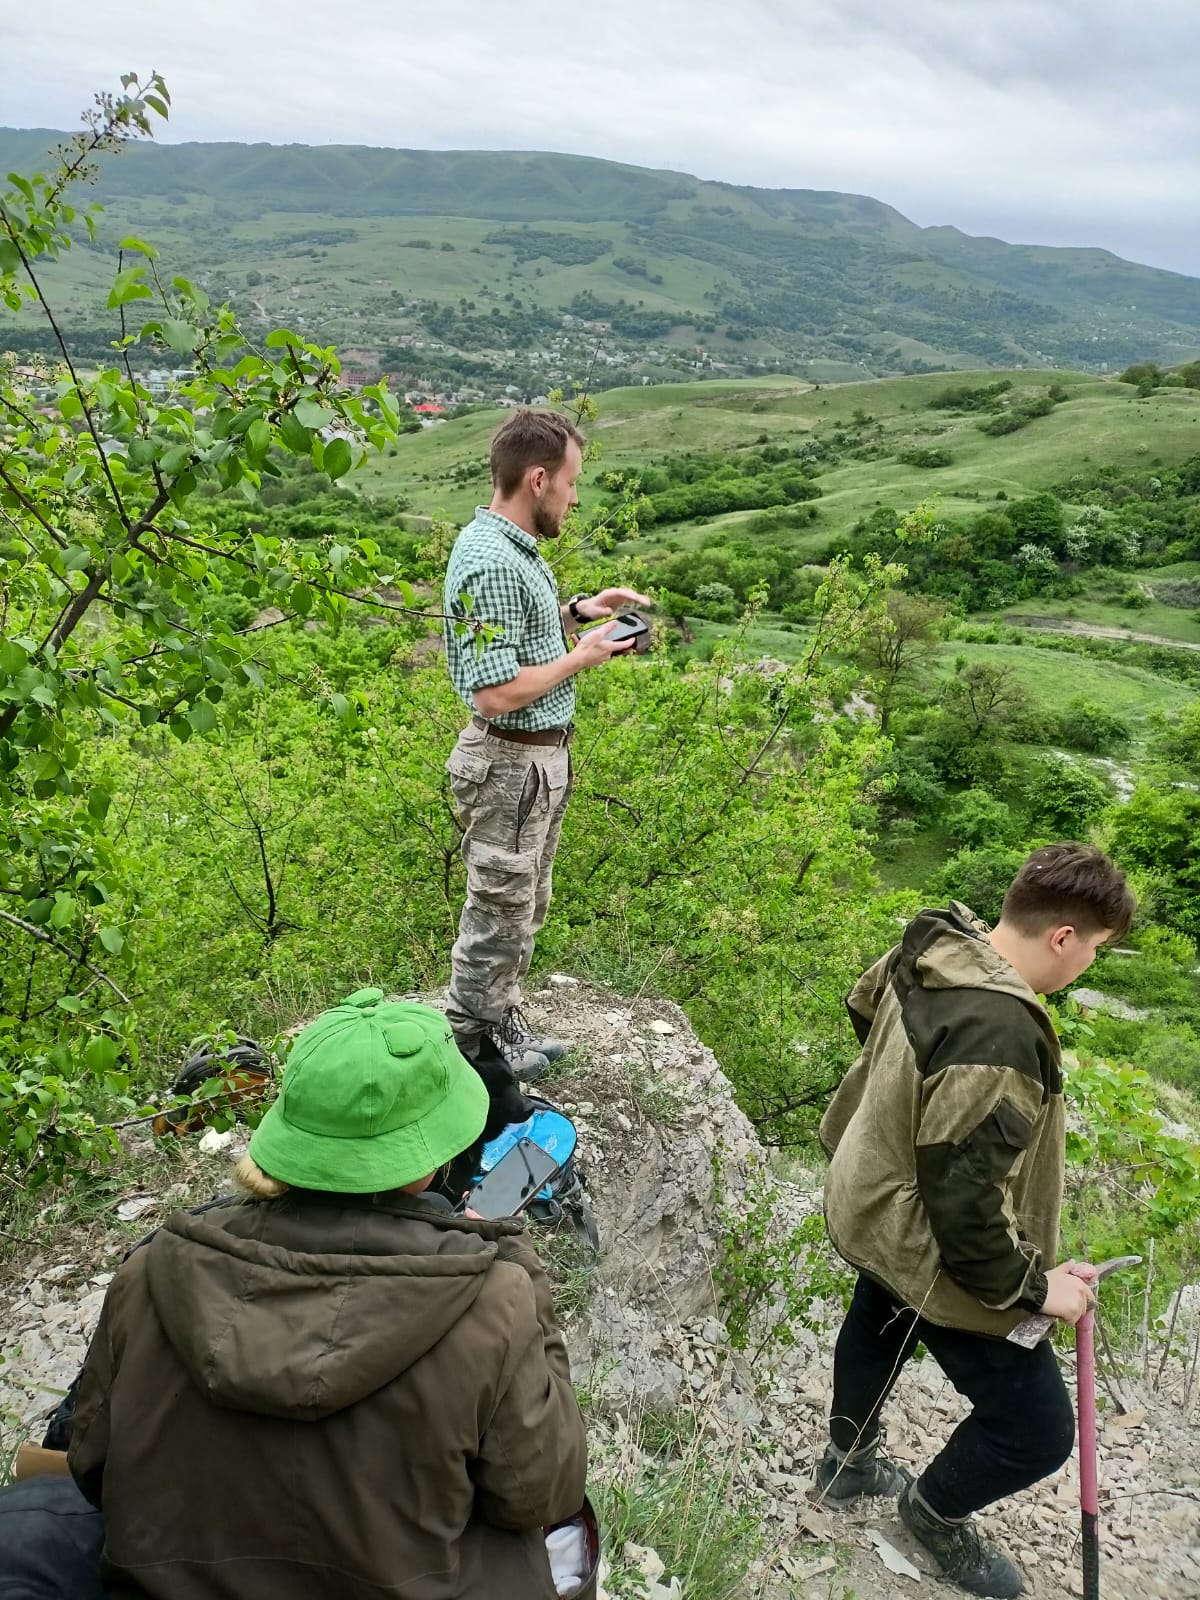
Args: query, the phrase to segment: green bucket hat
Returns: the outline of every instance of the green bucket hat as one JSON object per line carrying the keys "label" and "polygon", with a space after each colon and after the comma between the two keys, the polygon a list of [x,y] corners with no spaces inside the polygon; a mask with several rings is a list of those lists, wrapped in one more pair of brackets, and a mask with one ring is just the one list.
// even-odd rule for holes
{"label": "green bucket hat", "polygon": [[432,1173],[472,1144],[484,1129],[489,1097],[480,1076],[457,1050],[444,1015],[430,1007],[413,1002],[386,1002],[382,990],[368,987],[321,1014],[297,1036],[288,1057],[279,1095],[250,1139],[249,1154],[265,1173],[294,1187],[345,1193],[372,1193],[397,1188]]}

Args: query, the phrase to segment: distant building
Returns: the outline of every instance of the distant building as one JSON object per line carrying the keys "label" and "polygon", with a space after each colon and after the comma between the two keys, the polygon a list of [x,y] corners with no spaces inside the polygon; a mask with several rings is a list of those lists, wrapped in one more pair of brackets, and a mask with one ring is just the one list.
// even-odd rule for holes
{"label": "distant building", "polygon": [[446,408],[442,405],[431,402],[424,402],[413,406],[414,413],[418,415],[429,416],[440,415],[444,414]]}

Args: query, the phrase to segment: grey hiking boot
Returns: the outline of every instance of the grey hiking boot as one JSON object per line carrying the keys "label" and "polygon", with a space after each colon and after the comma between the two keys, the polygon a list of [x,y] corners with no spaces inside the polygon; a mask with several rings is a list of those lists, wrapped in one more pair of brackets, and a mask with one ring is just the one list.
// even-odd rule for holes
{"label": "grey hiking boot", "polygon": [[844,1506],[866,1496],[893,1497],[913,1481],[909,1471],[880,1452],[881,1440],[878,1436],[874,1441],[851,1452],[841,1452],[831,1441],[817,1467],[816,1475],[817,1501],[836,1506]]}
{"label": "grey hiking boot", "polygon": [[551,1064],[565,1055],[566,1046],[562,1041],[536,1036],[519,1007],[512,1005],[507,1008],[499,1025],[494,1031],[494,1037],[520,1079],[527,1083],[535,1083],[546,1075]]}
{"label": "grey hiking boot", "polygon": [[916,1483],[910,1483],[899,1498],[898,1508],[901,1519],[916,1539],[934,1558],[943,1574],[969,1593],[987,1600],[1014,1600],[1024,1592],[1023,1579],[1015,1564],[999,1549],[981,1536],[972,1518],[952,1523],[936,1515],[921,1496]]}

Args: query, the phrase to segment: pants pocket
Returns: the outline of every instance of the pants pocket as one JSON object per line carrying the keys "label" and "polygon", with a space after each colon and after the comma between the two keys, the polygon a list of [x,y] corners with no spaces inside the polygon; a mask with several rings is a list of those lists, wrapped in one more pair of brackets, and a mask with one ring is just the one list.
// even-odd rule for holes
{"label": "pants pocket", "polygon": [[545,805],[545,792],[542,773],[537,763],[530,763],[518,800],[513,850],[519,852],[522,831],[539,804]]}
{"label": "pants pocket", "polygon": [[456,748],[447,759],[446,767],[455,804],[460,812],[469,812],[477,802],[480,790],[487,778],[492,764],[490,759],[484,756],[474,755]]}

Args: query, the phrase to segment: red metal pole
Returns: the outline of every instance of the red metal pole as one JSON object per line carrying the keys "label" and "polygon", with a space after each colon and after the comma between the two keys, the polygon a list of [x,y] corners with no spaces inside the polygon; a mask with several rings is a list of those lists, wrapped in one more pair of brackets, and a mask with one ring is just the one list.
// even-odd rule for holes
{"label": "red metal pole", "polygon": [[1090,1308],[1076,1325],[1078,1431],[1079,1435],[1080,1483],[1084,1600],[1099,1600],[1098,1483],[1094,1348],[1094,1311]]}

